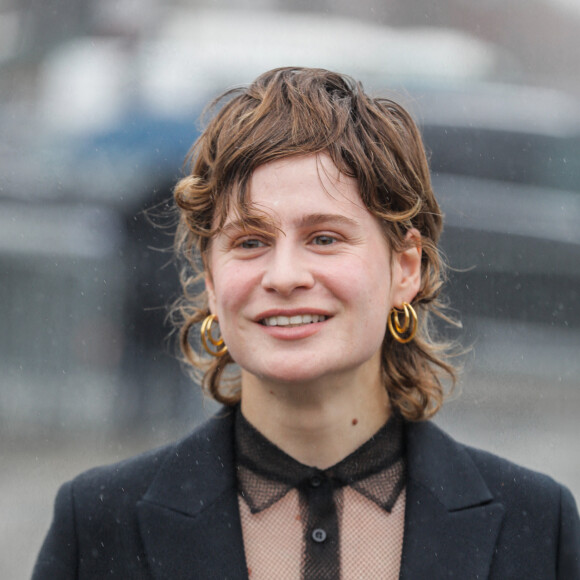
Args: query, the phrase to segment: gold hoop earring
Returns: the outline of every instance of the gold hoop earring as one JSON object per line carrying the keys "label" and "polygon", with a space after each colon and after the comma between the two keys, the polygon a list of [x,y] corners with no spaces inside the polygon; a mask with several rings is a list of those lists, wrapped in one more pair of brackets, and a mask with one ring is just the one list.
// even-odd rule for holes
{"label": "gold hoop earring", "polygon": [[[394,308],[390,311],[388,319],[388,327],[391,334],[396,341],[402,344],[405,344],[411,341],[415,337],[418,327],[418,322],[417,315],[414,309],[409,303],[403,302],[402,310],[400,309]],[[404,313],[404,320],[401,325],[399,315]]]}
{"label": "gold hoop earring", "polygon": [[[211,332],[213,323],[217,320],[216,315],[210,314],[203,321],[200,332],[202,345],[207,353],[215,357],[220,357],[226,354],[228,350],[223,338],[215,339]],[[210,344],[217,348],[217,350],[213,349]]]}

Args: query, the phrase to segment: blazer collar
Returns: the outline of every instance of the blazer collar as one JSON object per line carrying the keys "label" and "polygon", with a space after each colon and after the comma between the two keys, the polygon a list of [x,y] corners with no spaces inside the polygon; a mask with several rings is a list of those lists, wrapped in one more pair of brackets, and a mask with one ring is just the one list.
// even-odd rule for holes
{"label": "blazer collar", "polygon": [[201,578],[248,579],[244,552],[235,481],[233,446],[233,413],[225,409],[184,440],[177,444],[169,457],[162,466],[137,509],[140,531],[154,579],[183,578]]}
{"label": "blazer collar", "polygon": [[406,580],[428,578],[488,578],[495,546],[503,518],[504,509],[502,504],[495,502],[478,469],[464,447],[457,443],[432,423],[406,423],[406,437],[408,469],[404,542],[400,578]]}

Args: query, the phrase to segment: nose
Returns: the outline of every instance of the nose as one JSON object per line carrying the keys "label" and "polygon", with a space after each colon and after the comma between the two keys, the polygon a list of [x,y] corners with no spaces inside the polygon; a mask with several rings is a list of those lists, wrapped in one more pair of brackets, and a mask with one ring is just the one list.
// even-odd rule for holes
{"label": "nose", "polygon": [[311,288],[314,284],[314,277],[308,262],[307,256],[303,256],[304,252],[299,248],[294,247],[291,243],[285,243],[283,242],[276,245],[270,254],[266,269],[262,278],[262,285],[266,290],[276,292],[281,295],[288,296],[298,289],[306,289]]}

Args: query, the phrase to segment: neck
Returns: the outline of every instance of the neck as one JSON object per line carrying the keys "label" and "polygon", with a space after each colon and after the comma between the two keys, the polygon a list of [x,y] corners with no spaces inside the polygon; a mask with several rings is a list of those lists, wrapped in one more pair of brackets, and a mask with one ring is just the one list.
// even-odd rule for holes
{"label": "neck", "polygon": [[373,377],[350,377],[339,380],[328,378],[311,383],[289,384],[266,383],[254,376],[242,372],[242,411],[247,420],[272,442],[289,455],[301,463],[325,469],[341,461],[376,433],[386,422],[390,413],[389,398],[378,373]]}

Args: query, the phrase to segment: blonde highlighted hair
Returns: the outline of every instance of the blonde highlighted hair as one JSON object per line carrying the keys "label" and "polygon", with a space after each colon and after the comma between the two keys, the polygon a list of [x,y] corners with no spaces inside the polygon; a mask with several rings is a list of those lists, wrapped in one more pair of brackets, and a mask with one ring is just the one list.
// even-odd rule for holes
{"label": "blonde highlighted hair", "polygon": [[380,220],[386,239],[394,251],[405,249],[410,242],[405,233],[412,227],[421,233],[422,256],[420,289],[413,303],[419,317],[419,327],[413,342],[399,345],[386,330],[382,348],[382,376],[391,402],[409,421],[431,417],[441,406],[444,395],[442,377],[446,375],[454,385],[457,373],[449,360],[449,344],[433,337],[432,315],[449,320],[443,312],[440,293],[444,277],[444,265],[437,246],[442,228],[442,215],[431,187],[429,168],[420,134],[414,122],[405,109],[392,100],[367,96],[361,84],[346,76],[325,70],[288,67],[265,72],[247,87],[229,90],[212,103],[213,116],[188,155],[189,174],[177,183],[174,194],[180,217],[176,237],[176,248],[183,261],[181,278],[184,294],[173,310],[174,319],[180,325],[180,345],[185,358],[199,378],[205,391],[218,401],[227,405],[236,404],[240,398],[240,376],[224,372],[233,361],[229,354],[219,358],[202,357],[189,334],[209,313],[206,293],[200,285],[206,270],[207,254],[212,238],[223,224],[231,206],[243,217],[251,217],[251,205],[248,198],[248,185],[255,168],[273,160],[299,155],[327,153],[341,172],[357,180],[361,198],[368,210]]}

